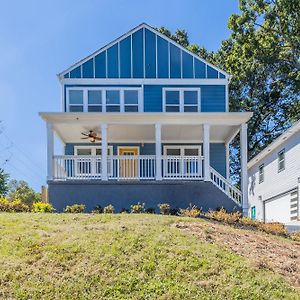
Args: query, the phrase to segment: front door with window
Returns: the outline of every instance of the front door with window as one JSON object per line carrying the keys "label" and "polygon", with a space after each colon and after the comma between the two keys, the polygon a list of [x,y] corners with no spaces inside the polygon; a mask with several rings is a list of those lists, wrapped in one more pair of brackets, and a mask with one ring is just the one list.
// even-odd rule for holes
{"label": "front door with window", "polygon": [[118,155],[122,157],[120,158],[119,171],[119,177],[122,178],[127,179],[125,178],[130,178],[135,179],[133,178],[138,178],[138,160],[133,156],[137,156],[139,153],[139,148],[137,147],[119,147],[118,150]]}

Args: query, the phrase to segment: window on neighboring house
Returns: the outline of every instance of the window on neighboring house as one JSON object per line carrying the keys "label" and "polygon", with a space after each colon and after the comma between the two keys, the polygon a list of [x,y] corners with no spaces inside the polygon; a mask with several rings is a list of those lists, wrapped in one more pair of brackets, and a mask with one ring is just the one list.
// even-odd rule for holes
{"label": "window on neighboring house", "polygon": [[124,90],[124,111],[127,112],[138,112],[139,104],[139,97],[138,90]]}
{"label": "window on neighboring house", "polygon": [[118,90],[107,90],[106,93],[106,112],[120,112],[120,91]]}
{"label": "window on neighboring house", "polygon": [[102,91],[100,90],[89,90],[88,93],[88,112],[101,112],[102,110]]}
{"label": "window on neighboring house", "polygon": [[200,103],[200,90],[197,88],[180,88],[176,89],[172,88],[166,88],[163,95],[164,101],[164,111],[167,112],[197,112],[199,111]]}
{"label": "window on neighboring house", "polygon": [[284,170],[285,168],[285,151],[284,149],[282,150],[278,153],[278,172],[280,172]]}
{"label": "window on neighboring house", "polygon": [[69,111],[72,112],[83,112],[84,110],[84,104],[83,91],[81,90],[69,90]]}
{"label": "window on neighboring house", "polygon": [[259,166],[259,183],[262,183],[264,180],[264,164],[263,164]]}

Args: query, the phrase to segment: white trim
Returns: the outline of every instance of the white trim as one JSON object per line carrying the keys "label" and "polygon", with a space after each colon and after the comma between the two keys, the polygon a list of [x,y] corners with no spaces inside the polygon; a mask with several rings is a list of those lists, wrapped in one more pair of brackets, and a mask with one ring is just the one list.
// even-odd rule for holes
{"label": "white trim", "polygon": [[146,38],[145,35],[145,28],[143,28],[143,78],[146,78],[146,50],[145,48],[146,44],[145,39]]}
{"label": "white trim", "polygon": [[210,125],[208,124],[203,124],[202,132],[203,140],[203,147],[204,165],[204,181],[210,181]]}
{"label": "white trim", "polygon": [[135,149],[139,150],[137,151],[137,155],[140,155],[140,146],[131,146],[124,145],[120,146],[117,146],[117,155],[120,156],[120,152],[119,152],[121,148]]}
{"label": "white trim", "polygon": [[[179,88],[174,87],[171,88],[167,87],[169,88],[164,88],[162,89],[163,95],[163,105],[162,110],[164,113],[168,113],[170,112],[166,112],[166,92],[169,91],[179,91],[179,108],[179,112],[183,113],[191,113],[189,112],[184,112],[184,107],[187,106],[196,106],[194,105],[189,105],[191,104],[185,105],[184,102],[184,92],[187,91],[196,91],[197,93],[197,112],[201,112],[201,89],[199,88],[193,88],[189,87]],[[173,104],[175,105],[167,105],[170,106],[178,106],[178,105]]]}
{"label": "white trim", "polygon": [[228,81],[225,85],[225,111],[228,112],[229,112],[229,92]]}
{"label": "white trim", "polygon": [[247,161],[248,146],[247,141],[247,125],[248,124],[244,123],[240,125],[240,156],[241,163],[240,161],[241,167],[241,182],[242,202],[243,214],[244,216],[248,216],[248,211],[249,207],[248,200],[248,182]]}
{"label": "white trim", "polygon": [[225,85],[229,82],[225,79],[205,78],[204,79],[182,78],[184,79],[178,78],[120,78],[94,78],[96,79],[88,78],[76,78],[72,79],[68,78],[65,78],[60,81],[66,85],[140,85],[144,84],[151,85]]}
{"label": "white trim", "polygon": [[121,68],[120,52],[120,42],[117,43],[118,47],[118,78],[121,78],[121,71],[120,66]]}
{"label": "white trim", "polygon": [[54,159],[53,161],[54,155],[54,138],[53,123],[49,122],[46,123],[47,133],[47,178],[48,180],[52,180],[53,179],[54,163]]}
{"label": "white trim", "polygon": [[[92,145],[74,145],[74,155],[77,156],[78,154],[77,155],[77,150],[84,149],[92,149],[91,155],[94,156],[96,156],[96,149],[102,149],[102,145],[100,144],[94,145],[90,144]],[[107,148],[111,151],[109,156],[112,156],[113,154],[113,146],[108,146]],[[87,143],[85,142],[83,141],[83,143]]]}
{"label": "white trim", "polygon": [[[94,91],[92,90],[101,91],[102,111],[102,112],[106,112],[106,92],[109,91],[120,91],[120,104],[118,105],[111,105],[114,106],[120,106],[120,112],[123,113],[125,112],[124,95],[124,91],[127,90],[131,90],[138,91],[138,101],[137,105],[128,105],[131,106],[137,106],[138,108],[138,112],[143,112],[142,107],[143,109],[143,105],[141,103],[143,99],[142,94],[142,89],[139,87],[67,87],[66,90],[66,112],[70,112],[69,109],[70,104],[69,103],[69,91],[72,90],[79,90],[83,91],[83,112],[88,112],[88,91]],[[82,106],[81,104],[77,104],[73,106]],[[93,106],[95,105],[90,105]]]}
{"label": "white trim", "polygon": [[159,32],[147,24],[146,23],[142,23],[136,27],[109,43],[105,46],[97,50],[90,55],[79,61],[57,75],[60,79],[63,79],[64,75],[72,70],[81,64],[82,64],[87,61],[91,58],[96,56],[97,55],[101,52],[103,52],[120,41],[133,34],[141,29],[145,30],[146,29],[159,36],[175,46],[191,55],[195,58],[210,66],[225,75],[226,79],[230,79],[230,74],[213,65],[204,59],[198,56],[194,53],[177,43],[170,38]]}
{"label": "white trim", "polygon": [[[163,146],[163,150],[164,156],[167,156],[167,150],[170,149],[180,149],[180,156],[187,156],[185,155],[184,154],[184,150],[187,149],[196,149],[200,152],[198,152],[198,156],[202,156],[202,146],[200,144],[190,145],[184,145],[182,142],[178,145],[165,145]],[[169,141],[168,142],[169,144]],[[185,144],[185,141],[184,142]]]}

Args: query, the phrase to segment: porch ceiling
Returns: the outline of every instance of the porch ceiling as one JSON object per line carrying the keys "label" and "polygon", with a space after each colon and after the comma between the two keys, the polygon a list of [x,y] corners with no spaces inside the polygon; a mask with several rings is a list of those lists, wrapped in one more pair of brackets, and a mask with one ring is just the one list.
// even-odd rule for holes
{"label": "porch ceiling", "polygon": [[182,142],[197,143],[202,142],[202,126],[205,122],[211,125],[210,134],[210,140],[213,142],[227,142],[233,138],[239,130],[240,124],[247,122],[252,113],[194,113],[189,114],[175,113],[140,113],[136,114],[126,113],[40,113],[41,117],[47,122],[53,123],[54,130],[61,140],[65,143],[74,143],[83,142],[81,132],[95,131],[101,137],[101,131],[100,124],[104,122],[108,124],[108,142],[155,142],[155,123],[162,123],[162,142],[168,142],[177,143]]}

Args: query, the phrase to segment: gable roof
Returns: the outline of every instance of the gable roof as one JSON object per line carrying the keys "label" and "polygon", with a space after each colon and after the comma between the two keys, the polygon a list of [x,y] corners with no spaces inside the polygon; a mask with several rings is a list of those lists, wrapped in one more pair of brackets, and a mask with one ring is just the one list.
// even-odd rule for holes
{"label": "gable roof", "polygon": [[[95,70],[94,71],[94,76],[88,77],[82,77],[82,65],[91,61],[91,68],[92,66],[92,61],[95,69],[95,65],[94,61],[97,56],[102,53],[106,53],[106,58],[107,60],[107,50],[109,51],[114,46],[123,41],[128,37],[136,33],[142,29],[146,29],[157,36],[166,41],[171,45],[175,46],[176,48],[180,49],[181,61],[181,65],[183,60],[182,53],[186,53],[193,58],[193,70],[194,74],[192,78],[228,78],[232,77],[226,72],[213,65],[182,46],[171,39],[145,23],[142,23],[128,32],[119,37],[103,47],[94,52],[90,55],[79,61],[57,75],[60,79],[65,78],[95,78]],[[206,65],[206,72],[205,77],[196,77],[195,72],[195,61]],[[77,74],[75,77],[71,77],[71,72],[77,70]],[[168,67],[170,70],[171,66],[170,58],[171,54],[168,52],[169,65]],[[145,47],[145,37],[143,36],[143,49],[145,53]],[[213,75],[213,77],[208,77],[208,68]],[[108,68],[106,60],[106,70]],[[156,51],[156,57],[157,55],[157,49]],[[146,56],[144,52],[143,56]],[[191,78],[190,76],[185,78]],[[172,78],[177,78],[176,76]],[[117,53],[120,55],[120,52]]]}
{"label": "gable roof", "polygon": [[270,153],[278,147],[285,143],[285,142],[295,134],[300,131],[300,120],[296,122],[289,128],[277,138],[257,155],[248,162],[248,169],[252,167],[263,159]]}

